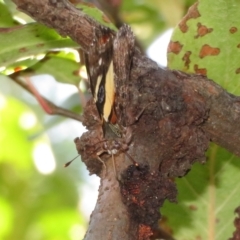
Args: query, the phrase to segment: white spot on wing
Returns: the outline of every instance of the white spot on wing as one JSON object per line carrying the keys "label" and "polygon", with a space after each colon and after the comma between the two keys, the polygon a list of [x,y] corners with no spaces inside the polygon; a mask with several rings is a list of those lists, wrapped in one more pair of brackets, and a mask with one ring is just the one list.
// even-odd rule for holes
{"label": "white spot on wing", "polygon": [[97,79],[96,85],[95,88],[94,96],[94,100],[96,103],[98,99],[97,98],[100,84],[102,79],[102,75],[99,75]]}

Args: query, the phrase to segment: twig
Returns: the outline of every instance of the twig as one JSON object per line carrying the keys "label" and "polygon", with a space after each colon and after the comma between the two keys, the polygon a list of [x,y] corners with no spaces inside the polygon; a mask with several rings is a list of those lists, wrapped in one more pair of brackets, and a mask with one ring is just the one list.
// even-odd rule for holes
{"label": "twig", "polygon": [[[51,110],[51,112],[48,112],[48,114],[53,115],[58,115],[76,120],[82,122],[83,119],[82,116],[79,115],[73,112],[55,105],[55,104],[45,98],[41,96],[42,100],[46,103]],[[18,78],[18,74],[16,73],[9,75],[9,78],[19,85],[23,88],[30,93],[35,96],[35,95],[30,87],[25,83]]]}

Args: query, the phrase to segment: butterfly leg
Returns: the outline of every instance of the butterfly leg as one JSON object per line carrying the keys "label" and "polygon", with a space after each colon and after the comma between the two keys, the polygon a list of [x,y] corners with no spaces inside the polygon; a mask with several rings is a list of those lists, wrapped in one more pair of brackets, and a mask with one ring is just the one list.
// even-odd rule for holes
{"label": "butterfly leg", "polygon": [[105,152],[107,151],[104,150],[102,150],[96,153],[97,158],[102,164],[105,170],[105,175],[107,172],[107,167],[105,163],[100,157],[100,155],[104,153]]}
{"label": "butterfly leg", "polygon": [[116,166],[115,161],[114,154],[111,154],[112,162],[115,175],[118,180],[117,175]]}
{"label": "butterfly leg", "polygon": [[149,103],[144,107],[143,108],[137,115],[138,116],[133,117],[133,118],[129,124],[127,125],[129,126],[133,125],[135,123],[139,120],[143,113],[150,104],[151,104],[153,103]]}
{"label": "butterfly leg", "polygon": [[135,166],[138,167],[140,165],[130,156],[132,155],[129,155],[126,151],[125,153]]}

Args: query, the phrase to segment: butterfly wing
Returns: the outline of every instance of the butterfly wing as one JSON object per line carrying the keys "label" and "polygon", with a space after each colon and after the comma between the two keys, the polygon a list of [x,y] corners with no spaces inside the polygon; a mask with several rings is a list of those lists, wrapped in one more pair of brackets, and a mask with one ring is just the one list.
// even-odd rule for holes
{"label": "butterfly wing", "polygon": [[105,121],[110,123],[115,124],[117,119],[114,109],[115,88],[114,79],[114,72],[112,58],[112,48],[108,48],[106,52],[95,54],[97,53],[91,54],[85,54],[85,62],[90,84],[91,91],[99,113],[100,117],[104,119]]}

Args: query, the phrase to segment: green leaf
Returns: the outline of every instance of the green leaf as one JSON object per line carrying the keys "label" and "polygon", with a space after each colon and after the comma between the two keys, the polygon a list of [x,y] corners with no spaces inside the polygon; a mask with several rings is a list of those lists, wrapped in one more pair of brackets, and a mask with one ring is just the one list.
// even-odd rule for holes
{"label": "green leaf", "polygon": [[[28,137],[30,136],[30,132],[33,132],[38,126],[34,124],[34,120],[35,116],[33,112],[25,105],[13,98],[5,98],[0,92],[0,134],[0,144],[1,148],[0,155],[0,162],[8,159],[8,162],[12,162],[21,169],[29,169],[32,165],[31,160],[31,152],[33,148],[33,142],[28,141]],[[29,118],[33,119],[33,125],[26,125],[27,123],[26,119],[31,119]],[[28,128],[28,131],[25,129]]]}
{"label": "green leaf", "polygon": [[[75,225],[76,227],[76,225],[80,226],[79,223],[79,213],[73,209],[58,209],[57,211],[53,211],[49,210],[49,211],[44,213],[40,218],[39,225],[41,226],[42,230],[45,234],[45,239],[52,239],[65,240],[69,239],[70,240],[72,239],[69,233],[69,229],[70,229]],[[77,233],[76,239],[81,239],[84,235],[85,230],[82,226],[82,228],[79,228],[83,231]],[[58,226],[57,228],[55,227]]]}
{"label": "green leaf", "polygon": [[144,44],[146,48],[161,32],[165,30],[167,26],[166,25],[165,19],[163,18],[162,13],[153,1],[140,1],[142,2],[130,0],[132,1],[123,1],[122,5],[121,6],[121,14],[124,21],[129,23],[137,35],[137,38],[142,42],[140,43]]}
{"label": "green leaf", "polygon": [[7,235],[12,227],[13,215],[13,208],[12,210],[11,206],[7,200],[1,197],[0,198],[0,213],[1,211],[0,218],[0,238],[3,239],[5,235]]}
{"label": "green leaf", "polygon": [[1,29],[3,27],[10,27],[16,25],[15,20],[13,18],[6,5],[0,2],[0,25]]}
{"label": "green leaf", "polygon": [[9,75],[15,72],[22,71],[37,63],[38,61],[39,63],[39,59],[35,57],[30,57],[32,58],[28,58],[20,61],[15,62],[11,64],[6,68],[4,68],[0,69],[0,73],[4,75]]}
{"label": "green leaf", "polygon": [[28,24],[11,28],[0,29],[0,67],[6,67],[20,59],[30,57],[34,55],[45,53],[47,51],[58,48],[79,47],[79,45],[68,38],[63,38],[55,32],[55,31],[37,23]]}
{"label": "green leaf", "polygon": [[76,7],[89,16],[94,19],[101,24],[115,31],[117,31],[117,29],[116,27],[108,18],[103,12],[92,4],[77,4]]}
{"label": "green leaf", "polygon": [[[32,159],[34,147],[40,142],[50,142],[46,135],[34,141],[29,140],[30,135],[39,129],[39,123],[30,126],[26,124],[31,118],[29,113],[33,114],[27,106],[19,101],[11,97],[6,97],[0,94],[0,186],[1,195],[0,200],[0,239],[23,239],[28,240],[37,239],[41,240],[60,239],[72,239],[69,233],[73,227],[84,223],[84,219],[79,214],[77,210],[78,198],[78,191],[73,182],[73,176],[74,172],[63,168],[62,164],[50,175],[43,175],[38,173],[33,165]],[[56,224],[62,228],[60,232],[56,230]],[[61,155],[67,154],[63,147],[59,150],[65,152]],[[47,157],[44,152],[42,157]],[[72,148],[72,140],[69,144]],[[79,175],[79,168],[76,173]],[[55,148],[59,148],[58,144]],[[79,186],[79,180],[77,185]],[[82,236],[77,239],[81,239]]]}
{"label": "green leaf", "polygon": [[61,53],[61,55],[48,55],[42,60],[30,68],[36,74],[49,74],[53,76],[57,81],[64,83],[68,83],[76,85],[78,85],[81,79],[80,80],[79,72],[80,64],[77,62],[68,58],[68,54],[65,54],[65,59],[63,56],[64,53]]}
{"label": "green leaf", "polygon": [[172,36],[171,42],[169,46],[168,55],[168,64],[171,69],[178,69],[186,72],[203,74],[217,82],[230,92],[236,94],[240,93],[239,81],[240,67],[240,27],[240,18],[236,17],[240,15],[240,3],[238,0],[226,1],[218,0],[214,1],[202,0],[199,3],[192,6],[186,16],[176,28]]}
{"label": "green leaf", "polygon": [[233,156],[225,150],[215,145],[213,145],[209,152],[209,159],[205,165],[195,164],[189,174],[183,178],[177,180],[178,194],[178,204],[166,203],[161,211],[166,217],[168,226],[171,226],[175,239],[212,239],[225,240],[231,237],[234,230],[234,211],[239,204],[240,180],[240,173],[239,175],[240,163],[239,158]]}

